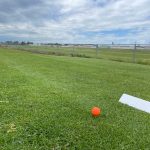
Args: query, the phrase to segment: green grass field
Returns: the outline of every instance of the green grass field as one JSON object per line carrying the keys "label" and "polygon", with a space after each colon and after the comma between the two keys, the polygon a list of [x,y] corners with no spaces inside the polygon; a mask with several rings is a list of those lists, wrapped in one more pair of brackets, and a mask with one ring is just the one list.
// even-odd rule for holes
{"label": "green grass field", "polygon": [[[27,52],[3,48],[0,48],[0,150],[57,150],[65,149],[90,150],[109,150],[113,149],[118,150],[149,150],[150,142],[150,115],[122,104],[118,103],[120,96],[125,93],[150,101],[150,65],[145,65],[119,62],[102,59],[72,57],[35,54]],[[93,118],[90,113],[90,111],[93,106],[99,106],[102,110],[102,115],[97,118]]]}
{"label": "green grass field", "polygon": [[[117,49],[101,48],[97,49],[97,52],[95,48],[91,48],[69,47],[68,48],[64,47],[59,47],[41,46],[18,46],[14,45],[16,46],[9,46],[9,47],[22,50],[29,51],[36,53],[43,53],[51,55],[60,55],[73,56],[82,57],[97,58],[101,59],[113,60],[121,62],[130,62],[130,63],[134,62],[133,55],[133,50],[131,49]],[[145,64],[150,65],[150,50],[143,50],[137,49],[135,55],[135,62],[141,64]]]}

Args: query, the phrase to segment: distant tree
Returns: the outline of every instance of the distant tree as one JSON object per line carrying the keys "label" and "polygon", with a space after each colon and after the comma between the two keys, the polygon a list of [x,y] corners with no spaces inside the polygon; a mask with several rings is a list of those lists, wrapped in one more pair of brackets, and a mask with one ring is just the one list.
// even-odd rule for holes
{"label": "distant tree", "polygon": [[29,41],[25,44],[30,45],[32,45],[34,43]]}
{"label": "distant tree", "polygon": [[13,43],[12,41],[6,41],[5,44],[10,45],[14,44]]}
{"label": "distant tree", "polygon": [[19,45],[19,42],[18,41],[14,41],[13,44],[15,45]]}
{"label": "distant tree", "polygon": [[27,44],[23,41],[22,40],[21,45],[25,45]]}

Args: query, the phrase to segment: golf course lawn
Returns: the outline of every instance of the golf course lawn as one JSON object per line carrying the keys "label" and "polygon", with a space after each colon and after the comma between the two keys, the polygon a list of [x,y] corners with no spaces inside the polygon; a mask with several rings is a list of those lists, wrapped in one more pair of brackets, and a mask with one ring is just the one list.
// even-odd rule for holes
{"label": "golf course lawn", "polygon": [[[57,150],[65,149],[88,150],[109,150],[113,149],[118,150],[149,150],[150,142],[150,114],[143,112],[119,103],[118,101],[122,94],[126,93],[146,100],[150,100],[150,65],[144,65],[112,61],[108,60],[89,58],[82,58],[62,56],[57,56],[37,54],[9,49],[0,48],[0,150]],[[100,117],[94,118],[91,116],[90,111],[93,106],[101,107],[102,113]]]}

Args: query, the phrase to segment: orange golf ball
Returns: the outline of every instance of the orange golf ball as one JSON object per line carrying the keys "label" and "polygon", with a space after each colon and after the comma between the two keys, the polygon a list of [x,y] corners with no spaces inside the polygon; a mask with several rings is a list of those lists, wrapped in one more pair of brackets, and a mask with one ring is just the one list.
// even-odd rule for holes
{"label": "orange golf ball", "polygon": [[101,109],[98,107],[93,107],[91,110],[91,112],[94,117],[98,117],[101,113]]}

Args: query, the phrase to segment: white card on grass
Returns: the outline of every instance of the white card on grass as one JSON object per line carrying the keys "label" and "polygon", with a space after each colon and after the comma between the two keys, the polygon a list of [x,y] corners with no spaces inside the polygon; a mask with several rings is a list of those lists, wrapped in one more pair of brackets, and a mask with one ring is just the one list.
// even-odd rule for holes
{"label": "white card on grass", "polygon": [[135,108],[139,110],[144,111],[148,113],[150,113],[150,102],[136,97],[125,94],[123,94],[120,99],[119,102],[124,103],[122,104],[126,104]]}

